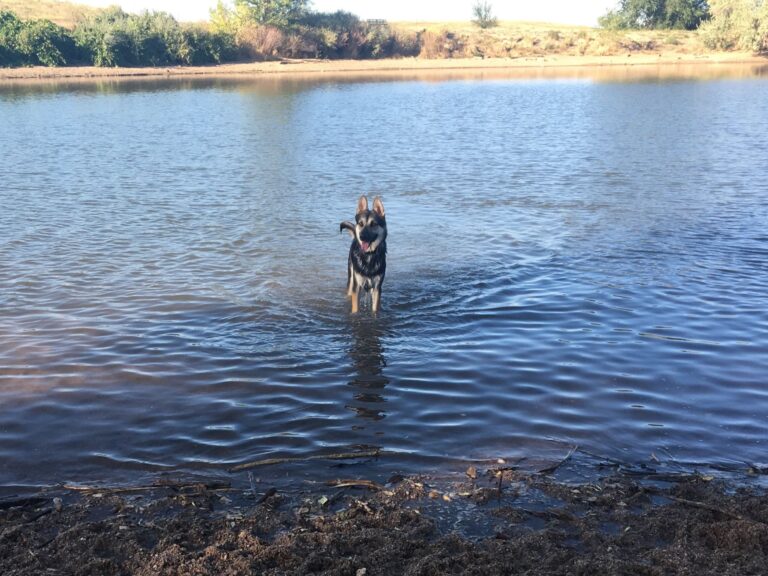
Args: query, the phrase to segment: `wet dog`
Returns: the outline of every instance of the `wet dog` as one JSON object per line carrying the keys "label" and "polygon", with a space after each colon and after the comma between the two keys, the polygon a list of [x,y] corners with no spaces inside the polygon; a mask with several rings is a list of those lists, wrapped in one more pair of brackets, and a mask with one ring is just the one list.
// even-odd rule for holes
{"label": "wet dog", "polygon": [[345,221],[340,223],[340,231],[348,230],[353,237],[349,252],[348,267],[347,296],[352,298],[351,313],[358,313],[360,288],[371,292],[372,304],[372,310],[375,314],[380,308],[381,289],[385,275],[386,267],[386,248],[387,228],[383,203],[378,196],[374,198],[372,211],[368,209],[368,202],[366,196],[361,196],[357,205],[355,220],[355,224]]}

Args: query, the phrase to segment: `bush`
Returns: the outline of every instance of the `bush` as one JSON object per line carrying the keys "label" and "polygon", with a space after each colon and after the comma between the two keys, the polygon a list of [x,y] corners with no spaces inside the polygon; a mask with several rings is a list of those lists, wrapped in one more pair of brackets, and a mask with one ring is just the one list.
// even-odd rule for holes
{"label": "bush", "polygon": [[280,28],[286,28],[294,25],[306,14],[309,0],[235,0],[236,10],[243,10],[247,12],[251,20],[257,24],[274,26]]}
{"label": "bush", "polygon": [[703,25],[700,30],[705,45],[712,49],[730,50],[735,49],[762,52],[768,51],[768,2],[755,0],[711,0],[711,6],[712,16],[711,20]]}
{"label": "bush", "polygon": [[235,60],[237,55],[234,35],[218,32],[212,32],[205,28],[197,25],[188,25],[182,28],[182,41],[178,49],[177,57],[180,63],[192,65],[217,64]]}
{"label": "bush", "polygon": [[171,15],[161,12],[147,12],[137,15],[124,13],[120,8],[110,8],[80,23],[76,28],[74,34],[78,47],[89,56],[90,62],[97,66],[153,66],[220,63],[235,58],[235,39],[233,35],[223,32],[211,32],[198,26],[180,25]]}
{"label": "bush", "polygon": [[469,56],[474,50],[468,49],[466,37],[459,37],[454,33],[443,30],[439,34],[428,30],[424,30],[419,34],[420,48],[419,57],[431,59],[434,58],[457,58]]}
{"label": "bush", "polygon": [[473,6],[472,11],[475,18],[471,21],[483,29],[494,27],[498,24],[497,18],[493,14],[493,9],[491,4],[486,1],[478,1]]}
{"label": "bush", "polygon": [[598,19],[599,24],[604,28],[612,30],[627,29],[681,29],[694,30],[698,28],[701,23],[710,17],[708,0],[620,0],[618,7]]}
{"label": "bush", "polygon": [[285,47],[285,35],[278,28],[271,26],[265,26],[252,25],[243,27],[237,32],[236,39],[237,48],[241,57],[248,59],[269,59],[274,58],[284,51]]}
{"label": "bush", "polygon": [[76,59],[77,53],[73,39],[65,29],[47,20],[40,20],[22,21],[12,12],[3,10],[0,14],[0,65],[5,66],[33,65],[54,66],[63,65]]}
{"label": "bush", "polygon": [[313,12],[304,13],[301,17],[297,19],[297,24],[310,28],[325,29],[337,32],[341,32],[348,31],[361,26],[361,21],[357,16],[349,12],[339,10],[333,13]]}

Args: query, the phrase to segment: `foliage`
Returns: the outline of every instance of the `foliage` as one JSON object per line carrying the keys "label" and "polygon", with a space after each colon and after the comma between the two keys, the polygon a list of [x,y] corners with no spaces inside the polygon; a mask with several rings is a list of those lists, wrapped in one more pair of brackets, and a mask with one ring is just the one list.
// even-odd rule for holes
{"label": "foliage", "polygon": [[472,8],[472,12],[474,17],[473,22],[478,26],[483,29],[494,27],[498,24],[498,20],[493,14],[493,7],[488,1],[476,1]]}
{"label": "foliage", "polygon": [[711,0],[712,19],[701,27],[701,31],[705,44],[710,48],[728,50],[733,49],[748,50],[758,52],[768,52],[768,1],[762,0]]}
{"label": "foliage", "polygon": [[202,27],[179,24],[171,15],[161,12],[145,12],[141,14],[127,14],[117,7],[112,7],[86,19],[77,26],[74,32],[75,42],[95,66],[151,66],[218,63],[234,57],[234,37],[222,32],[210,32]]}
{"label": "foliage", "polygon": [[297,22],[298,19],[308,11],[309,0],[235,0],[235,4],[236,8],[245,8],[249,14],[252,20],[259,24],[274,26],[280,28],[285,28]]}
{"label": "foliage", "polygon": [[215,33],[222,33],[234,36],[245,26],[249,25],[250,19],[250,13],[247,7],[241,3],[234,6],[234,8],[230,8],[221,0],[219,0],[215,8],[211,9],[209,13],[210,17],[210,29]]}
{"label": "foliage", "polygon": [[282,57],[301,58],[376,58],[419,55],[420,47],[417,33],[397,32],[384,22],[364,22],[351,12],[339,11],[331,13],[305,11],[295,18],[289,26],[279,26],[260,24],[254,19],[239,20],[236,6],[234,10],[221,6],[216,9],[219,25],[227,29],[234,29],[239,52],[242,57],[267,59]]}
{"label": "foliage", "polygon": [[693,30],[710,17],[708,0],[620,0],[618,7],[599,18],[599,23],[603,28],[612,29],[682,29]]}
{"label": "foliage", "polygon": [[0,66],[36,65],[53,66],[62,65],[73,61],[76,57],[75,45],[69,33],[63,28],[47,20],[36,20],[22,21],[13,12],[0,11]]}

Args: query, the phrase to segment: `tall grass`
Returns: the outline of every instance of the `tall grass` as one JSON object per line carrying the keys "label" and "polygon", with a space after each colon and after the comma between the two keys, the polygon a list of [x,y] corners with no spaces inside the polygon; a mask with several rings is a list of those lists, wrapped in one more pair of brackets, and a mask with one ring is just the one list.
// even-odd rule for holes
{"label": "tall grass", "polygon": [[76,23],[85,17],[96,14],[99,10],[90,6],[58,0],[0,0],[0,11],[12,11],[20,20],[49,20],[58,25],[71,30],[75,27]]}

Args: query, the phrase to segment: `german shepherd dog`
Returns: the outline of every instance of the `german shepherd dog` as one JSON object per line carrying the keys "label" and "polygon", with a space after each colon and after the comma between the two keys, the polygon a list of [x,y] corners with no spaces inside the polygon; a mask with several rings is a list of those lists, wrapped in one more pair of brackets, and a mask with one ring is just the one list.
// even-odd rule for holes
{"label": "german shepherd dog", "polygon": [[349,252],[348,267],[347,296],[352,298],[351,313],[358,313],[360,287],[371,292],[373,313],[378,312],[380,305],[381,289],[385,275],[386,267],[386,248],[387,228],[383,203],[378,196],[373,199],[373,210],[368,210],[368,202],[366,196],[361,196],[357,204],[355,224],[345,221],[340,223],[340,231],[348,230],[353,237]]}

